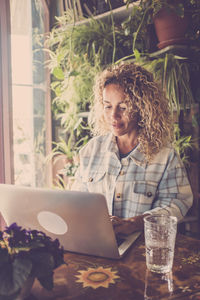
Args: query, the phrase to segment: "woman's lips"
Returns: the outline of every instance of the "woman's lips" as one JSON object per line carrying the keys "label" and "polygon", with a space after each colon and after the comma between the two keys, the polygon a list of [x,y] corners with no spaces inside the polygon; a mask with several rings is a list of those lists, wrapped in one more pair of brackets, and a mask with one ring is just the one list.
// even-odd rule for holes
{"label": "woman's lips", "polygon": [[116,129],[120,129],[123,125],[122,124],[118,124],[114,123],[113,125],[112,123],[112,127]]}

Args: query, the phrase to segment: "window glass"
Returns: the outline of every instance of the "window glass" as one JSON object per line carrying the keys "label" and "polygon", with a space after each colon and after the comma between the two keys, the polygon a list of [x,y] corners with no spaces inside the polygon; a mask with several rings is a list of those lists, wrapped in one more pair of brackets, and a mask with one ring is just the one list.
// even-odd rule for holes
{"label": "window glass", "polygon": [[14,170],[15,184],[30,186],[47,186],[51,182],[50,173],[45,162],[48,150],[48,145],[50,145],[50,134],[51,130],[49,127],[50,107],[48,87],[49,83],[47,71],[45,68],[45,62],[46,58],[43,50],[44,46],[44,33],[48,31],[47,24],[47,17],[45,9],[45,1],[31,0],[10,0],[11,20],[11,41],[12,73],[12,94],[13,110]]}

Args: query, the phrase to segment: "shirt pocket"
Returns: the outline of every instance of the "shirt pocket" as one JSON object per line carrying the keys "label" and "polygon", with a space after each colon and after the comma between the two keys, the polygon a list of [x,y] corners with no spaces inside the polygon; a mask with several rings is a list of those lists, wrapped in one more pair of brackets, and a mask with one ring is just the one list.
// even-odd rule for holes
{"label": "shirt pocket", "polygon": [[137,181],[139,182],[135,182],[133,188],[133,198],[135,203],[135,201],[139,204],[137,205],[141,205],[148,206],[148,210],[152,205],[156,195],[157,190],[157,186],[155,186],[152,184],[142,181]]}
{"label": "shirt pocket", "polygon": [[84,176],[83,181],[84,185],[85,183],[87,187],[89,192],[101,193],[105,193],[105,179],[106,173],[105,171],[99,172],[92,172],[92,171],[90,172]]}

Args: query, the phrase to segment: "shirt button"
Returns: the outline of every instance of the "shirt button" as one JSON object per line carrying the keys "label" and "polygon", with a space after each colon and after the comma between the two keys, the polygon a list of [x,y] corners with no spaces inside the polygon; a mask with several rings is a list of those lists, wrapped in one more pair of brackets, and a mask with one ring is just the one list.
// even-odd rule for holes
{"label": "shirt button", "polygon": [[93,180],[93,178],[91,176],[89,179],[89,182],[92,182]]}
{"label": "shirt button", "polygon": [[151,197],[152,195],[152,193],[151,192],[147,192],[147,197]]}
{"label": "shirt button", "polygon": [[121,198],[121,193],[117,193],[116,196],[116,198],[119,198],[117,199]]}

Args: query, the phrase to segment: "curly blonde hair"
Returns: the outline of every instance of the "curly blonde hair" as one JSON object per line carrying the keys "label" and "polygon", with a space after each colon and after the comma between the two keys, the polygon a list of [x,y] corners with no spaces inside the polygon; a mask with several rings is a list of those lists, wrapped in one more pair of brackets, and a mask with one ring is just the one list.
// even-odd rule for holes
{"label": "curly blonde hair", "polygon": [[124,90],[129,108],[133,115],[137,112],[138,118],[138,139],[140,150],[144,155],[147,161],[151,160],[154,155],[164,146],[173,140],[173,128],[172,115],[169,106],[169,102],[159,84],[155,82],[152,74],[142,67],[133,63],[122,63],[124,64],[110,66],[98,75],[94,88],[94,103],[91,112],[92,116],[91,121],[94,135],[104,135],[111,131],[107,124],[104,117],[103,98],[103,91],[106,85],[113,83],[121,86]]}

